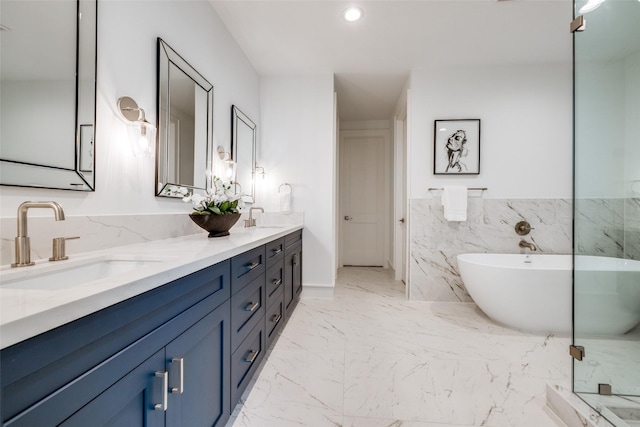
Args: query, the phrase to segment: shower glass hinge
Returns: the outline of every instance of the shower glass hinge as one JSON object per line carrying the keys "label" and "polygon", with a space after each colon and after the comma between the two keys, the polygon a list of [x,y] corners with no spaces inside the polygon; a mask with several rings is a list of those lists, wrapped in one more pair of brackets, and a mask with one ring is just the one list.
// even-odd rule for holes
{"label": "shower glass hinge", "polygon": [[580,32],[584,31],[586,27],[586,20],[585,20],[583,15],[580,15],[573,20],[570,25],[570,31],[571,33]]}
{"label": "shower glass hinge", "polygon": [[571,357],[581,362],[585,355],[585,350],[583,346],[578,346],[570,345],[569,354],[570,352]]}
{"label": "shower glass hinge", "polygon": [[603,395],[607,395],[607,396],[612,394],[612,386],[608,384],[598,384],[598,394]]}

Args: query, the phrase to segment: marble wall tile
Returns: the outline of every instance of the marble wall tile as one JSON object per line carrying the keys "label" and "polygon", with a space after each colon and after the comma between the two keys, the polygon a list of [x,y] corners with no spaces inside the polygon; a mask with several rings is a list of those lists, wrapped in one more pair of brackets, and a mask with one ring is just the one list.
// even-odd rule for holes
{"label": "marble wall tile", "polygon": [[624,234],[625,258],[640,260],[640,198],[630,198],[625,200],[625,225]]}
{"label": "marble wall tile", "polygon": [[575,214],[576,253],[584,255],[590,255],[614,257],[622,257],[624,252],[624,226],[625,220],[624,216],[625,204],[624,199],[576,199]]}
{"label": "marble wall tile", "polygon": [[[55,221],[53,217],[28,217],[28,232],[31,243],[31,256],[32,260],[51,257],[52,249],[52,238],[58,237],[80,236],[80,240],[72,240],[66,243],[66,253],[70,255],[109,248],[200,233],[204,231],[194,224],[186,214],[153,214],[147,215],[74,216],[67,216],[64,221]],[[17,231],[15,218],[1,218],[0,223],[0,265],[5,265],[14,262],[14,240]],[[242,223],[239,221],[236,226]]]}
{"label": "marble wall tile", "polygon": [[522,220],[528,221],[534,229],[525,239],[535,244],[541,253],[572,253],[572,201],[568,199],[495,199],[469,198],[467,222],[449,222],[444,219],[440,196],[430,198],[410,200],[410,299],[415,300],[438,301],[471,301],[458,272],[456,256],[463,253],[520,253],[518,243],[523,237],[516,234],[514,228],[516,223]]}

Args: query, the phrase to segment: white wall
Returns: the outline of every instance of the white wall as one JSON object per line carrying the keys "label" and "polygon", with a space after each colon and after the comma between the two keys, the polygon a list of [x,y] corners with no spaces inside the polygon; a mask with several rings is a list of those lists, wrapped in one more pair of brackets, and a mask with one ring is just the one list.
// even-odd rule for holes
{"label": "white wall", "polygon": [[640,93],[640,51],[627,59],[625,66],[625,104],[625,142],[626,140],[625,157],[626,162],[625,169],[626,179],[629,184],[629,190],[631,190],[631,197],[640,197]]}
{"label": "white wall", "polygon": [[592,62],[579,63],[576,72],[576,151],[576,198],[599,198],[624,197],[624,181],[625,135],[625,64],[621,61],[615,62],[611,61],[606,63]]}
{"label": "white wall", "polygon": [[[260,125],[259,76],[206,0],[190,1],[183,0],[169,1],[155,0],[135,1],[101,0],[98,7],[97,125],[96,130],[96,192],[90,193],[0,186],[0,216],[15,217],[17,206],[25,200],[55,200],[61,203],[67,215],[92,215],[190,212],[190,205],[180,201],[154,197],[155,158],[140,159],[133,157],[127,145],[124,127],[116,112],[117,98],[127,95],[133,97],[145,111],[148,121],[156,123],[156,38],[161,37],[180,54],[214,86],[214,144],[230,148],[230,108],[233,103]],[[30,215],[41,216],[51,213],[35,209]]]}
{"label": "white wall", "polygon": [[[489,188],[483,197],[494,198],[549,198],[572,197],[572,64],[536,65],[465,67],[413,71],[411,75],[410,120],[409,136],[410,144],[409,198],[430,197],[427,187],[441,187],[447,183]],[[481,118],[481,173],[477,176],[433,176],[433,124],[435,119]]]}
{"label": "white wall", "polygon": [[324,74],[315,76],[292,76],[262,77],[261,82],[261,118],[260,139],[258,146],[257,163],[264,167],[267,175],[264,181],[258,179],[256,187],[256,206],[264,207],[268,211],[279,211],[278,187],[285,182],[293,186],[291,211],[304,212],[304,228],[303,281],[305,286],[334,287],[335,261],[335,128],[333,74]]}

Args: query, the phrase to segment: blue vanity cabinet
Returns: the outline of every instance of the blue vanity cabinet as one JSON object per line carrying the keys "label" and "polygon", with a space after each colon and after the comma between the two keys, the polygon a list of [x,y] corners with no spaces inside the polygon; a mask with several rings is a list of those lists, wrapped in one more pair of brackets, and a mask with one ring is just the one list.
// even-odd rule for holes
{"label": "blue vanity cabinet", "polygon": [[302,289],[302,229],[285,236],[284,271],[284,285],[285,283],[284,294],[285,320],[289,319],[301,295]]}
{"label": "blue vanity cabinet", "polygon": [[[220,427],[225,425],[235,405],[255,374],[284,322],[285,313],[290,314],[301,292],[301,231],[258,247],[14,345],[0,351],[0,424],[4,427],[105,427]],[[286,307],[287,292],[293,302]]]}
{"label": "blue vanity cabinet", "polygon": [[[5,349],[1,351],[2,414],[4,427],[84,426],[191,426],[196,425],[223,426],[230,414],[229,390],[230,386],[230,262],[226,261],[194,273],[155,289]],[[183,358],[183,393],[164,393],[164,385],[176,384],[175,358]],[[193,425],[193,419],[207,421]],[[167,410],[162,409],[166,401]]]}

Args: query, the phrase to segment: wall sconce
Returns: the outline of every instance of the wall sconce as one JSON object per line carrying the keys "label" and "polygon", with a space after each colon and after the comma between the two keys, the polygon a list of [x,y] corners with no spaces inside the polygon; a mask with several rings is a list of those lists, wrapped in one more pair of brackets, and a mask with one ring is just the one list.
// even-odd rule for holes
{"label": "wall sconce", "polygon": [[260,175],[262,179],[265,179],[266,173],[264,167],[261,167],[256,165],[255,168],[255,172],[256,176]]}
{"label": "wall sconce", "polygon": [[123,119],[127,122],[127,126],[129,137],[133,152],[135,157],[152,157],[154,152],[156,128],[150,123],[146,119],[144,110],[138,106],[136,102],[131,98],[126,96],[118,99],[118,108]]}
{"label": "wall sconce", "polygon": [[222,174],[221,178],[226,181],[231,183],[235,181],[236,175],[236,171],[237,163],[231,159],[230,153],[226,152],[222,146],[218,146],[217,150],[219,158],[223,161],[223,167]]}

